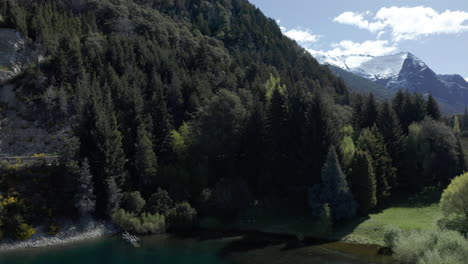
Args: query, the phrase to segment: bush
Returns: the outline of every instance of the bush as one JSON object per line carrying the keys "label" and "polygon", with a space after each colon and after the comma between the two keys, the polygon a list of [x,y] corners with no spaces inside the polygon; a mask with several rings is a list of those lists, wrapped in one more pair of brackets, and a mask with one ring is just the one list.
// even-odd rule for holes
{"label": "bush", "polygon": [[51,236],[55,236],[59,233],[61,229],[59,225],[54,223],[51,224],[46,227],[46,230],[47,234]]}
{"label": "bush", "polygon": [[136,214],[140,213],[144,206],[145,206],[146,202],[142,197],[140,193],[140,192],[137,191],[129,193],[125,193],[122,202],[122,206],[126,211],[136,213]]}
{"label": "bush", "polygon": [[465,173],[453,179],[452,181],[442,194],[440,205],[444,216],[448,216],[453,214],[462,216],[467,217],[468,215],[468,173]]}
{"label": "bush", "polygon": [[191,205],[187,202],[183,202],[178,204],[173,208],[169,212],[167,218],[169,227],[173,229],[190,229],[194,227],[196,223],[197,213],[195,209],[191,207]]}
{"label": "bush", "polygon": [[142,213],[142,214],[138,216],[131,212],[127,212],[123,209],[119,209],[112,215],[112,219],[113,223],[120,227],[120,228],[124,230],[129,231],[140,234],[154,234],[163,232],[165,229],[165,218],[163,215],[157,214]]}
{"label": "bush", "polygon": [[393,248],[395,245],[395,243],[401,234],[401,229],[398,228],[393,226],[387,226],[384,235],[384,240],[385,246],[387,246],[389,248]]}
{"label": "bush", "polygon": [[36,232],[36,230],[31,226],[25,223],[20,223],[16,230],[15,238],[19,240],[27,240],[31,238]]}
{"label": "bush", "polygon": [[446,228],[463,232],[468,232],[468,173],[465,173],[455,178],[454,178],[447,188],[443,191],[442,196],[440,202],[440,207],[444,217],[443,219],[439,220],[438,225]]}
{"label": "bush", "polygon": [[166,190],[159,188],[158,188],[157,192],[151,195],[148,202],[148,208],[151,213],[159,213],[157,214],[167,215],[170,209],[174,206],[174,202],[173,201]]}
{"label": "bush", "polygon": [[468,240],[458,232],[446,230],[436,229],[437,230],[423,231],[416,231],[404,232],[393,230],[388,231],[385,236],[390,240],[385,242],[391,245],[393,250],[395,259],[403,263],[414,264],[412,263],[423,264],[440,264],[465,263],[465,261],[468,257]]}
{"label": "bush", "polygon": [[468,234],[468,223],[467,218],[466,218],[462,216],[453,216],[451,217],[444,217],[438,220],[437,223],[438,227],[442,228],[440,229],[445,229],[457,231],[465,235]]}

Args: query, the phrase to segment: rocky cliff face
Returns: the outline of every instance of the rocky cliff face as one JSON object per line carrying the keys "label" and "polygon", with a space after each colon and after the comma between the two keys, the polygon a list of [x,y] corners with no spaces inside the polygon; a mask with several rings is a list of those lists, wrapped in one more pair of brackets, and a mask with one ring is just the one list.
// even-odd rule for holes
{"label": "rocky cliff face", "polygon": [[8,80],[23,70],[25,66],[35,61],[35,57],[34,50],[31,43],[26,39],[17,31],[13,29],[0,28],[0,82],[4,82]]}
{"label": "rocky cliff face", "polygon": [[28,111],[26,106],[17,98],[14,84],[8,83],[15,75],[19,74],[29,65],[36,62],[38,54],[34,49],[33,44],[14,29],[0,28],[0,133],[0,155],[13,156],[26,156],[37,153],[45,153],[49,154],[59,152],[63,145],[62,138],[67,129],[55,127],[47,127],[37,122],[29,121],[23,117],[24,112]]}

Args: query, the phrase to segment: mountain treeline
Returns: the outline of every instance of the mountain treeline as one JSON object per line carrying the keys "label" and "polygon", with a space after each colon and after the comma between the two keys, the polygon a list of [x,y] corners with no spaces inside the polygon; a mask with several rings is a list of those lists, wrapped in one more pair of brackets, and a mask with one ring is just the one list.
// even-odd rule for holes
{"label": "mountain treeline", "polygon": [[254,200],[270,198],[287,200],[294,205],[312,207],[314,214],[320,215],[327,204],[336,219],[353,216],[356,211],[365,213],[382,203],[398,190],[421,188],[428,185],[444,184],[464,169],[463,153],[457,135],[441,121],[440,110],[433,99],[401,92],[390,102],[378,102],[372,95],[364,97],[350,94],[342,80],[337,78],[325,67],[321,66],[303,49],[282,34],[275,21],[267,18],[246,0],[210,0],[26,1],[0,0],[1,26],[15,28],[27,37],[40,53],[37,62],[13,80],[17,95],[28,107],[27,118],[39,121],[45,127],[58,124],[72,131],[62,151],[60,164],[51,167],[44,164],[37,168],[4,165],[5,172],[0,177],[2,198],[6,201],[0,209],[3,230],[10,236],[30,234],[29,225],[60,216],[92,215],[112,218],[121,225],[143,233],[159,231],[165,223],[174,228],[183,228],[194,223],[195,207],[199,214],[233,214],[246,207]]}

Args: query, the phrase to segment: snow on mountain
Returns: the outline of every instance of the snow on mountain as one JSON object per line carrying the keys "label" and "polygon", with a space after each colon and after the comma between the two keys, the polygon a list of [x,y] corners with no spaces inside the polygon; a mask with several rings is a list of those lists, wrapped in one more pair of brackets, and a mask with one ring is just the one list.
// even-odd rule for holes
{"label": "snow on mountain", "polygon": [[[425,95],[431,94],[442,104],[449,110],[445,111],[454,113],[462,111],[465,105],[468,105],[468,83],[464,78],[459,75],[438,75],[425,64],[422,60],[410,53],[406,52],[396,54],[376,57],[361,55],[339,56],[334,57],[322,55],[318,56],[314,55],[322,64],[330,64],[338,67],[360,77],[362,77],[391,91],[404,90],[420,93]],[[356,79],[350,77],[347,79]]]}
{"label": "snow on mountain", "polygon": [[328,64],[336,66],[349,71],[358,67],[363,63],[370,60],[374,58],[373,56],[367,55],[347,55],[335,56],[331,56],[320,54],[313,54],[314,57],[322,64]]}
{"label": "snow on mountain", "polygon": [[375,57],[370,60],[365,62],[358,66],[352,69],[352,71],[366,78],[371,80],[388,79],[395,76],[399,74],[402,68],[405,61],[410,55],[409,53],[397,53],[399,54],[385,56]]}

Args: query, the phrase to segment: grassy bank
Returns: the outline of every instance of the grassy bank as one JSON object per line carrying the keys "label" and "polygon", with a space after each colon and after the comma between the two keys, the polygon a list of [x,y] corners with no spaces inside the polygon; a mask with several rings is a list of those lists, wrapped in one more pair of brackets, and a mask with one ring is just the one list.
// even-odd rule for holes
{"label": "grassy bank", "polygon": [[440,214],[438,203],[428,205],[411,207],[404,205],[396,205],[377,213],[371,214],[367,217],[362,217],[344,224],[338,227],[334,235],[348,241],[360,243],[382,245],[386,227],[391,226],[399,227],[404,230],[428,230],[434,227],[434,223]]}
{"label": "grassy bank", "polygon": [[280,234],[294,234],[300,237],[307,237],[326,238],[332,240],[343,240],[357,243],[382,245],[385,231],[388,226],[392,226],[400,228],[404,230],[428,230],[434,227],[434,224],[440,213],[437,194],[428,194],[409,197],[404,195],[396,199],[384,209],[364,217],[358,217],[347,221],[335,223],[332,233],[325,233],[323,225],[315,218],[311,214],[309,210],[302,208],[294,208],[289,205],[279,202],[262,205],[250,208],[241,214],[236,218],[223,221],[217,220],[213,218],[204,218],[201,223],[202,228],[206,228],[246,230],[257,230],[262,232]]}

